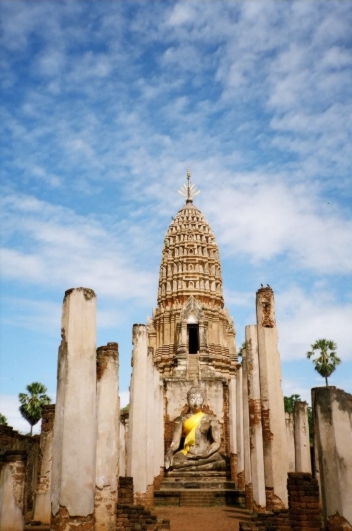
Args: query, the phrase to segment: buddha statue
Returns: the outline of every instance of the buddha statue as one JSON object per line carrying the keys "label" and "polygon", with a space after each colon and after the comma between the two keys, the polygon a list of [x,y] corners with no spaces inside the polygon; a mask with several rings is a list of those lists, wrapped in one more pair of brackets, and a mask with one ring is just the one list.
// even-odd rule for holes
{"label": "buddha statue", "polygon": [[[172,442],[165,458],[165,468],[184,469],[191,470],[226,470],[226,460],[220,455],[219,450],[221,441],[219,423],[215,417],[202,411],[204,401],[204,397],[202,389],[198,387],[192,387],[187,394],[187,398],[189,410],[187,414],[176,418],[173,435]],[[181,441],[184,436],[184,441],[183,448],[180,449]]]}

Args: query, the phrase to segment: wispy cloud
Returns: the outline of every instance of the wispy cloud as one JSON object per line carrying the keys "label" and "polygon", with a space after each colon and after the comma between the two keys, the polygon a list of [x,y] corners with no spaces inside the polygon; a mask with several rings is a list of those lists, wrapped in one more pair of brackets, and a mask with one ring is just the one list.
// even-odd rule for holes
{"label": "wispy cloud", "polygon": [[[3,95],[1,106],[3,227],[2,274],[6,295],[5,325],[37,332],[41,318],[50,330],[58,316],[62,293],[69,287],[84,285],[96,289],[100,305],[97,324],[108,333],[119,322],[119,333],[126,335],[124,351],[130,353],[130,336],[122,326],[155,302],[162,239],[171,219],[181,205],[176,196],[188,163],[202,192],[197,203],[213,228],[219,244],[226,285],[227,304],[242,327],[253,312],[250,293],[263,281],[275,277],[283,358],[292,359],[325,330],[338,342],[347,360],[349,302],[348,281],[352,265],[350,167],[352,97],[350,88],[352,7],[348,2],[292,2],[280,1],[214,2],[2,2],[3,29],[0,83]],[[321,282],[326,286],[312,293],[311,286]]]}

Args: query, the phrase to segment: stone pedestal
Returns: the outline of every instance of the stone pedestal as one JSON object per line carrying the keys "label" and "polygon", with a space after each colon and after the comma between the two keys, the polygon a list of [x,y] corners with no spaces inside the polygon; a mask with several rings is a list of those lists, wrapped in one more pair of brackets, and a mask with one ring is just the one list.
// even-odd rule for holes
{"label": "stone pedestal", "polygon": [[288,412],[285,413],[286,431],[287,440],[288,458],[288,472],[295,472],[295,448],[294,433],[294,429],[293,414]]}
{"label": "stone pedestal", "polygon": [[319,481],[323,509],[324,523],[330,531],[342,529],[352,529],[352,429],[352,395],[333,386],[312,388],[312,402],[314,422],[314,446],[318,467],[317,477]]}
{"label": "stone pedestal", "polygon": [[26,472],[26,467],[27,453],[24,451],[8,451],[1,456],[0,467],[0,531],[22,531],[24,526],[24,518],[23,514],[24,504],[24,499]]}
{"label": "stone pedestal", "polygon": [[258,354],[257,327],[254,325],[250,325],[245,328],[247,370],[248,392],[249,418],[250,438],[251,474],[252,479],[253,501],[253,505],[256,512],[265,512],[266,502],[265,484],[264,473],[263,440],[261,413],[260,383]]}
{"label": "stone pedestal", "polygon": [[307,403],[299,401],[300,402],[295,402],[294,411],[294,428],[295,450],[295,471],[299,472],[312,473],[311,465],[310,446],[309,435],[308,414]]}
{"label": "stone pedestal", "polygon": [[244,488],[244,452],[243,429],[243,376],[242,365],[238,364],[236,368],[237,369],[236,390],[236,429],[237,451],[237,486],[240,490]]}
{"label": "stone pedestal", "polygon": [[33,520],[39,521],[45,524],[49,524],[51,520],[51,501],[50,497],[51,491],[52,453],[53,430],[55,411],[55,405],[53,404],[43,406],[40,441],[40,447],[41,455],[39,476],[35,494],[35,498]]}
{"label": "stone pedestal", "polygon": [[97,433],[96,466],[95,513],[95,531],[115,531],[116,525],[117,483],[119,458],[119,434],[120,414],[118,390],[118,343],[109,343],[97,349]]}
{"label": "stone pedestal", "polygon": [[244,457],[244,478],[246,498],[246,508],[252,511],[253,505],[252,482],[251,466],[250,443],[250,430],[249,417],[248,394],[248,373],[246,349],[243,349],[242,358],[242,373],[243,379],[242,383],[243,409],[243,435]]}
{"label": "stone pedestal", "polygon": [[263,434],[265,482],[267,503],[267,509],[286,509],[288,504],[287,491],[287,475],[288,465],[286,431],[283,395],[281,385],[281,373],[280,356],[278,350],[278,333],[275,320],[274,295],[271,288],[262,288],[257,291],[256,302],[257,324],[260,376]]}
{"label": "stone pedestal", "polygon": [[64,531],[76,530],[78,525],[84,526],[84,531],[94,531],[94,511],[96,460],[96,435],[97,429],[96,416],[96,294],[89,288],[79,288],[66,291],[63,304],[62,325],[62,339],[59,351],[57,397],[54,423],[51,496],[52,500],[52,517],[51,530],[56,531]]}

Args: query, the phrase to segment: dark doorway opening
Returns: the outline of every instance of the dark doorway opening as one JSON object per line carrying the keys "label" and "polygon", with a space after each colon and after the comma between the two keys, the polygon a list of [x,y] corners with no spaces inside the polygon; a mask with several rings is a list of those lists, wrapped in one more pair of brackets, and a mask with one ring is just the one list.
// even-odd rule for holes
{"label": "dark doorway opening", "polygon": [[188,332],[189,354],[196,354],[199,350],[199,326],[196,324],[189,324],[188,326],[187,324]]}

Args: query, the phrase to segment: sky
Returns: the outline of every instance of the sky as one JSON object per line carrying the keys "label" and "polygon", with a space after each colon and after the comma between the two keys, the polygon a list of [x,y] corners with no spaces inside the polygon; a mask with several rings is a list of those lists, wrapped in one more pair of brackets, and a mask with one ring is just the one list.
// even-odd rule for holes
{"label": "sky", "polygon": [[155,1],[1,1],[2,33],[0,75],[2,98],[0,104],[1,150],[1,304],[0,411],[16,429],[28,432],[28,424],[19,416],[17,395],[32,381],[42,381],[55,401],[57,356],[60,339],[62,300],[66,289],[82,286],[94,289],[97,295],[97,346],[116,340],[119,344],[121,404],[127,404],[131,365],[131,331],[133,323],[144,323],[156,305],[159,266],[164,237],[171,219],[184,204],[177,190],[184,184],[189,164],[193,181],[202,193],[194,200],[213,229],[219,248],[222,267],[225,303],[235,321],[238,348],[243,341],[245,325],[255,323],[255,294],[261,283],[272,285],[275,295],[284,395],[298,394],[309,401],[311,388],[325,383],[305,354],[319,337],[335,341],[341,362],[329,382],[352,393],[352,182],[351,171],[352,103],[352,2],[342,1]]}

